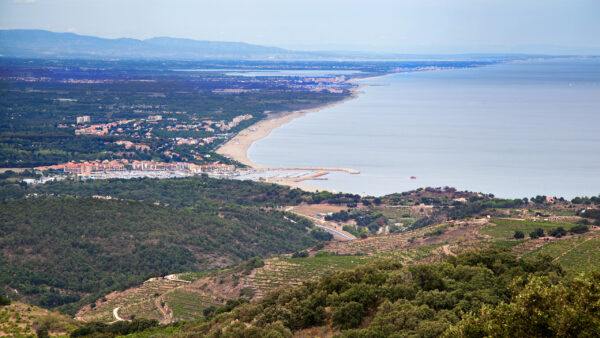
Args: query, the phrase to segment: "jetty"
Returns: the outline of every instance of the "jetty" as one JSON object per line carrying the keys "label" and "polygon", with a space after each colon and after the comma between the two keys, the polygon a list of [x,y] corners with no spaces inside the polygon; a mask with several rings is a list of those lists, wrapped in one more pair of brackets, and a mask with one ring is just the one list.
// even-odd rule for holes
{"label": "jetty", "polygon": [[333,168],[311,167],[282,167],[280,168],[269,168],[266,170],[282,170],[280,171],[287,170],[296,170],[317,171],[338,171],[345,172],[351,174],[360,174],[360,171],[354,169],[344,168]]}

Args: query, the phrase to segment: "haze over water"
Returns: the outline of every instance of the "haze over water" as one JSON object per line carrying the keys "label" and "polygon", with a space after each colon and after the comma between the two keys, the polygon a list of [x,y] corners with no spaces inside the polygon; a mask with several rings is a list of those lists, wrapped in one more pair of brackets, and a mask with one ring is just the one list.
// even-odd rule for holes
{"label": "haze over water", "polygon": [[492,193],[500,197],[531,197],[539,194],[568,197],[600,195],[600,59],[556,60],[501,64],[477,68],[400,74],[388,77],[362,81],[365,86],[357,99],[299,118],[273,131],[268,137],[252,144],[248,158],[257,163],[268,166],[300,166],[345,167],[360,170],[361,174],[330,173],[327,181],[305,181],[307,185],[361,194],[380,195],[425,187],[452,186],[458,189]]}

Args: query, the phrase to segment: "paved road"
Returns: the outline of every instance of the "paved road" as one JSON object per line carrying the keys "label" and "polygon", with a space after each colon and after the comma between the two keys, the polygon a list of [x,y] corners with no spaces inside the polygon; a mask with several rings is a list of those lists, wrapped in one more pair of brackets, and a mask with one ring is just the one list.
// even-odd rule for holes
{"label": "paved road", "polygon": [[326,227],[321,225],[315,224],[315,226],[331,233],[350,240],[354,240],[357,238],[353,236],[334,229]]}
{"label": "paved road", "polygon": [[[312,220],[316,227],[346,239],[353,240],[358,239],[352,235],[321,225],[319,223],[323,224],[323,220],[308,215],[300,214],[299,215],[307,218],[311,220]],[[293,205],[292,207],[288,207],[284,210],[288,212],[289,212],[293,210],[294,209]],[[295,223],[296,222],[291,220],[291,221]]]}

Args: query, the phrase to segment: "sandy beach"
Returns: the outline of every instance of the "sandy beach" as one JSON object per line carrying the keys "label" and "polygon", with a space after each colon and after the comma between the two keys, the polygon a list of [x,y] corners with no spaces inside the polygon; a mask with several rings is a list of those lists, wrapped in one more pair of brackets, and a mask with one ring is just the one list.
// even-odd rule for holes
{"label": "sandy beach", "polygon": [[248,150],[253,143],[269,135],[275,129],[291,121],[296,118],[301,117],[307,114],[314,112],[340,104],[344,103],[357,97],[362,85],[352,89],[352,94],[342,100],[329,103],[318,107],[290,112],[283,112],[274,114],[270,114],[267,118],[243,130],[234,137],[217,149],[217,153],[246,165],[255,169],[266,169],[266,167],[252,162],[247,156]]}

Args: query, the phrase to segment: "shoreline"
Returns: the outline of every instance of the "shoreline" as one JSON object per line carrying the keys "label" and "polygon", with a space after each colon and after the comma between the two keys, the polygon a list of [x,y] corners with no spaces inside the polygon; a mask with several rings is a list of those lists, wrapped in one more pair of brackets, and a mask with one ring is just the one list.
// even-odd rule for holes
{"label": "shoreline", "polygon": [[[363,84],[351,89],[351,94],[344,99],[311,108],[293,111],[287,111],[269,115],[264,119],[256,123],[241,131],[235,136],[220,146],[216,151],[216,153],[241,163],[255,169],[268,169],[268,167],[255,163],[248,158],[247,153],[251,145],[255,142],[268,136],[274,130],[279,127],[288,123],[297,118],[302,117],[310,113],[317,112],[346,102],[354,99],[358,97],[360,89],[364,88]],[[361,80],[368,78],[362,78]]]}
{"label": "shoreline", "polygon": [[[305,115],[348,102],[359,97],[361,90],[365,85],[358,84],[357,86],[350,89],[351,94],[343,99],[334,102],[330,102],[316,107],[292,111],[287,111],[274,114],[270,114],[264,119],[252,125],[241,131],[235,136],[220,146],[216,151],[216,153],[243,164],[255,170],[267,170],[271,168],[256,163],[250,160],[247,154],[249,149],[253,143],[268,136],[275,129]],[[326,191],[334,193],[341,192],[335,190],[310,186],[303,184],[312,179],[309,174],[305,179],[300,180],[280,177],[265,178],[265,182],[279,184],[288,186],[292,188],[298,188],[309,192]],[[389,73],[370,77],[358,78],[354,78],[347,81],[350,83],[355,83],[359,81],[385,77],[395,75],[398,73]],[[346,171],[353,169],[336,168],[332,169]],[[318,177],[323,176],[327,173],[320,172]],[[314,168],[317,169],[325,169],[323,168]]]}

